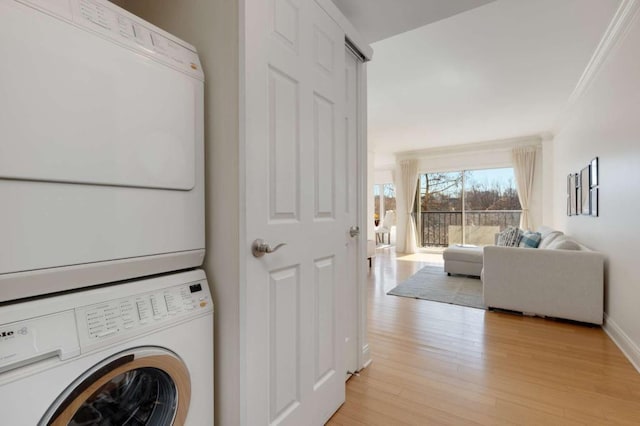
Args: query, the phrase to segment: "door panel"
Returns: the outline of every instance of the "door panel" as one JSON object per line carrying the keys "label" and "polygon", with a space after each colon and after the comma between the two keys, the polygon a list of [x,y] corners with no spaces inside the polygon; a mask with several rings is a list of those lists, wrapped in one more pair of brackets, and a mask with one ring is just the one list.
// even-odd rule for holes
{"label": "door panel", "polygon": [[299,378],[300,370],[300,338],[299,289],[300,283],[298,267],[290,267],[270,273],[270,322],[269,329],[275,331],[271,334],[270,349],[270,407],[271,411],[270,420],[274,421],[288,411],[295,410],[300,403],[300,382]]}
{"label": "door panel", "polygon": [[294,52],[298,52],[299,28],[298,22],[299,8],[298,3],[288,0],[276,0],[272,2],[273,10],[273,28],[272,33],[280,38],[282,42]]}
{"label": "door panel", "polygon": [[245,84],[246,96],[245,177],[246,249],[259,237],[273,246],[281,242],[287,245],[274,252],[255,259],[248,250],[246,261],[246,288],[243,308],[244,332],[246,416],[244,423],[248,425],[317,425],[325,422],[344,400],[344,336],[340,325],[344,307],[341,293],[345,282],[346,235],[348,226],[344,216],[345,207],[344,84],[344,34],[313,0],[246,0]]}
{"label": "door panel", "polygon": [[319,387],[335,373],[335,307],[334,302],[335,282],[334,259],[332,257],[315,261],[314,292],[314,299],[315,310],[313,331],[315,344],[315,377],[314,390]]}
{"label": "door panel", "polygon": [[269,168],[269,189],[270,221],[284,221],[299,220],[300,186],[299,155],[299,129],[298,122],[299,112],[298,108],[299,102],[298,81],[271,67],[269,73]]}
{"label": "door panel", "polygon": [[334,69],[335,46],[333,40],[320,29],[318,27],[314,27],[314,56],[315,64],[330,77],[333,75]]}
{"label": "door panel", "polygon": [[334,150],[335,141],[334,138],[334,106],[332,102],[318,94],[314,94],[314,132],[315,184],[315,217],[318,219],[334,218],[335,190],[335,183],[334,178],[335,172],[334,161],[335,163]]}

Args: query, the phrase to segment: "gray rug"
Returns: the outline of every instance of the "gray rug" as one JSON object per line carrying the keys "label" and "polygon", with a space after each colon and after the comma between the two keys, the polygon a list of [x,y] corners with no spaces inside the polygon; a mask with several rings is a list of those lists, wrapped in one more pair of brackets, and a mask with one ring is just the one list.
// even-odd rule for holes
{"label": "gray rug", "polygon": [[386,294],[391,295],[422,299],[453,304],[477,308],[482,309],[486,309],[483,303],[482,296],[482,283],[479,278],[453,275],[449,276],[445,273],[441,264],[426,266]]}

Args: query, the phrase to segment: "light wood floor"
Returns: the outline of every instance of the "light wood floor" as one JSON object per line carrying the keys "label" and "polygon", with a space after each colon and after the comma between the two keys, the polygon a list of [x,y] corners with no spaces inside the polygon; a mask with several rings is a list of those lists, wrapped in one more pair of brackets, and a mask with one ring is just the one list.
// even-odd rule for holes
{"label": "light wood floor", "polygon": [[369,341],[373,360],[372,364],[347,382],[346,402],[327,424],[334,425],[462,425],[469,424],[502,425],[520,424],[533,425],[613,425],[617,424],[640,425],[640,375],[601,329],[554,321],[486,311],[446,304],[385,295],[387,291],[429,262],[442,262],[441,255],[421,254],[396,258],[393,249],[379,249],[369,276]]}

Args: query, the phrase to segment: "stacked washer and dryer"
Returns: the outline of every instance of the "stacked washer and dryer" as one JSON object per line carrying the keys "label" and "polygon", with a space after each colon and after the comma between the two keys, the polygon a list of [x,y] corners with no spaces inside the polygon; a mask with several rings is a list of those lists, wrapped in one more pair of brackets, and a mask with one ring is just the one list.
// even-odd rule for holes
{"label": "stacked washer and dryer", "polygon": [[213,304],[204,272],[199,270],[204,258],[204,192],[203,75],[196,48],[104,0],[0,0],[0,247],[0,396],[3,425],[213,425]]}

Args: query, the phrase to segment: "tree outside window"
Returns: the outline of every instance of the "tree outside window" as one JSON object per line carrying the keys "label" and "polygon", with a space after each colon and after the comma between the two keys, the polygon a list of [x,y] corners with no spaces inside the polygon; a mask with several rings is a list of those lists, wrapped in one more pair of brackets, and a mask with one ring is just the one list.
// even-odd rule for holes
{"label": "tree outside window", "polygon": [[473,170],[424,174],[420,176],[417,195],[419,199],[416,210],[417,226],[422,246],[447,246],[453,244],[463,244],[485,245],[493,243],[495,234],[508,226],[518,226],[521,212],[521,208],[518,197],[512,168]]}

